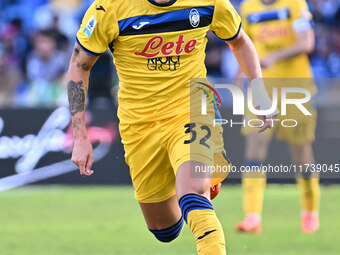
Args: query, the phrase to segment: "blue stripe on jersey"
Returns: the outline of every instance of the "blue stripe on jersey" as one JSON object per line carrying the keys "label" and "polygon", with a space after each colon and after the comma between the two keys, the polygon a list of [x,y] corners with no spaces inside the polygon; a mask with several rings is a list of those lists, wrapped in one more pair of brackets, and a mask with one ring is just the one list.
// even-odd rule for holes
{"label": "blue stripe on jersey", "polygon": [[286,8],[282,8],[282,9],[273,10],[269,11],[253,13],[248,15],[247,18],[249,23],[252,24],[268,21],[275,20],[285,20],[289,18],[291,13],[290,14],[290,9]]}
{"label": "blue stripe on jersey", "polygon": [[214,6],[206,6],[204,7],[200,7],[184,9],[173,11],[166,12],[158,14],[138,16],[125,19],[118,21],[119,28],[120,32],[124,31],[127,28],[131,26],[136,26],[136,27],[140,26],[142,22],[147,22],[143,24],[148,24],[152,25],[171,22],[176,21],[188,19],[189,21],[189,14],[192,9],[196,9],[199,13],[200,17],[207,16],[212,16],[214,12]]}

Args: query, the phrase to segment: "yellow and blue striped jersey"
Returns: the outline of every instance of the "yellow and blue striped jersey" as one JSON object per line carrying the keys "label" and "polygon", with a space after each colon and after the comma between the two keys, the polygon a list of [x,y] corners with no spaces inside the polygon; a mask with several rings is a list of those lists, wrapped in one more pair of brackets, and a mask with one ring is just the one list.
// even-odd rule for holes
{"label": "yellow and blue striped jersey", "polygon": [[[292,45],[296,42],[296,32],[310,28],[310,23],[311,15],[305,0],[277,0],[272,3],[267,4],[260,0],[247,0],[241,4],[241,15],[243,22],[243,28],[253,41],[258,53],[260,59],[274,52],[288,47]],[[312,77],[310,66],[307,54],[300,54],[300,55],[287,59],[282,60],[276,63],[268,69],[262,69],[264,78],[307,78]]]}
{"label": "yellow and blue striped jersey", "polygon": [[96,0],[85,14],[82,24],[77,34],[77,42],[88,54],[99,55],[109,48],[113,55],[114,61],[120,81],[118,116],[123,123],[131,123],[153,121],[168,118],[184,112],[190,112],[190,78],[206,78],[206,69],[204,65],[205,53],[205,47],[207,42],[206,33],[210,29],[218,36],[225,40],[231,40],[237,36],[241,28],[241,19],[228,0],[172,0],[166,4],[158,4],[153,0]]}

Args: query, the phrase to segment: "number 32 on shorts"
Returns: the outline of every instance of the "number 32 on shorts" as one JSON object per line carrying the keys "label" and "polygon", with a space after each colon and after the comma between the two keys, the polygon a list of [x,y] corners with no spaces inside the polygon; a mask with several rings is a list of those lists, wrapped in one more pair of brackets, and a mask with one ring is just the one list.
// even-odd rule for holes
{"label": "number 32 on shorts", "polygon": [[[189,144],[194,142],[197,138],[197,133],[195,129],[199,127],[196,127],[196,123],[189,123],[184,126],[184,128],[186,128],[185,132],[186,134],[191,133],[191,138],[190,140],[186,140],[185,139],[184,144]],[[202,125],[204,126],[200,126],[200,128],[202,131],[206,131],[206,135],[202,137],[199,141],[200,144],[210,149],[210,144],[209,146],[206,142],[211,136],[211,131],[209,127]]]}

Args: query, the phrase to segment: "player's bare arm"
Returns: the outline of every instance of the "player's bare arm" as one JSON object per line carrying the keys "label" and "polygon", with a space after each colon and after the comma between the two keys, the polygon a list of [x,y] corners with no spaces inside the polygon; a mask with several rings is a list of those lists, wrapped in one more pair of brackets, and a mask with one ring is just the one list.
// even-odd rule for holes
{"label": "player's bare arm", "polygon": [[239,34],[236,38],[232,40],[227,42],[234,55],[236,58],[241,70],[249,80],[257,78],[262,78],[262,74],[258,56],[254,45],[251,40],[245,32],[242,29]]}
{"label": "player's bare arm", "polygon": [[292,45],[288,47],[278,51],[274,52],[271,54],[265,57],[260,60],[261,66],[263,68],[268,68],[270,67],[278,61],[293,57],[302,54],[307,54],[311,53],[314,49],[315,45],[315,40],[314,31],[311,27],[310,29],[304,31],[296,32],[295,33],[297,39],[295,43]]}
{"label": "player's bare arm", "polygon": [[85,108],[89,79],[90,70],[93,65],[97,61],[98,57],[94,57],[87,54],[76,44],[70,62],[68,74],[68,79],[67,90],[70,110],[72,118],[74,145],[72,156],[72,161],[79,167],[81,176],[89,176],[93,174],[93,170],[91,170],[93,161],[93,149],[88,137],[85,122]]}
{"label": "player's bare arm", "polygon": [[[254,95],[256,90],[260,98],[254,98],[254,105],[256,108],[260,108],[265,105],[270,105],[271,100],[263,84],[260,80],[256,80],[262,78],[262,74],[258,56],[254,45],[251,40],[245,32],[241,30],[237,38],[233,40],[227,42],[236,58],[241,70],[244,73],[251,83],[251,87],[253,85]],[[276,117],[278,110],[271,116],[257,116],[266,123],[259,129],[259,132],[262,132],[268,128],[271,128],[271,123],[270,119]]]}

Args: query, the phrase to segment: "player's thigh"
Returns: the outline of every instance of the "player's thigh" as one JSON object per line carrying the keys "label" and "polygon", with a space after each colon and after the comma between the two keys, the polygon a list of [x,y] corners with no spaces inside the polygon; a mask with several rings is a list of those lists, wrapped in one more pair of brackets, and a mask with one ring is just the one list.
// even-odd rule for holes
{"label": "player's thigh", "polygon": [[269,144],[271,140],[271,134],[266,132],[262,133],[259,133],[254,132],[247,134],[245,138],[245,159],[247,160],[261,162],[265,161],[267,156]]}
{"label": "player's thigh", "polygon": [[[212,183],[213,172],[211,170],[214,166],[214,155],[218,150],[224,152],[221,128],[217,128],[213,126],[215,111],[213,105],[208,105],[208,114],[203,116],[199,114],[193,117],[193,112],[190,114],[179,116],[167,124],[173,129],[169,138],[170,143],[168,145],[170,161],[171,161],[176,175],[176,191],[178,198],[188,193],[195,193],[203,195],[209,194],[209,188],[211,187]],[[215,136],[219,136],[218,140]]]}
{"label": "player's thigh", "polygon": [[287,115],[280,117],[281,121],[285,119],[290,120],[295,120],[296,122],[291,121],[287,121],[283,123],[285,125],[279,125],[277,132],[277,138],[285,141],[292,145],[296,145],[297,148],[311,143],[315,140],[316,120],[317,114],[315,110],[311,107],[310,103],[303,104],[313,115],[304,115],[298,108],[293,105],[287,105]]}
{"label": "player's thigh", "polygon": [[[256,124],[261,124],[256,115],[252,114],[247,108],[245,117],[246,121],[246,126],[242,127],[241,132],[242,135],[245,136],[245,159],[251,161],[264,162],[267,156],[268,147],[272,137],[275,128],[268,129],[261,133],[258,133],[258,128],[253,126]],[[249,126],[249,120],[253,120]]]}
{"label": "player's thigh", "polygon": [[178,222],[181,217],[181,211],[178,204],[178,201],[175,195],[164,201],[156,203],[145,203],[139,202],[142,211],[146,222],[149,229],[156,230],[160,230],[165,229],[172,226]]}
{"label": "player's thigh", "polygon": [[291,157],[293,162],[296,164],[300,165],[301,164],[307,164],[314,163],[314,155],[311,142],[308,142],[300,145],[292,144],[289,145]]}
{"label": "player's thigh", "polygon": [[167,150],[161,144],[157,125],[130,125],[128,126],[120,124],[120,131],[125,151],[125,158],[128,165],[129,165],[131,178],[135,191],[135,197],[139,202],[146,203],[156,203],[165,201],[175,195],[175,175],[171,164],[169,158]]}

